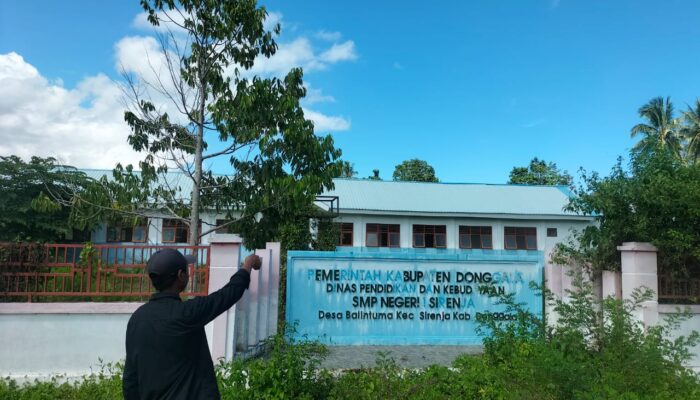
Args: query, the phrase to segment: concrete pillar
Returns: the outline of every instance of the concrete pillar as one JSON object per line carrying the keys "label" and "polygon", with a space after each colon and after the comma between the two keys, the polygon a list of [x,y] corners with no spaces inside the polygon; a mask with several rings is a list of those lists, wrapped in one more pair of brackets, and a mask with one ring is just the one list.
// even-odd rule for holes
{"label": "concrete pillar", "polygon": [[621,281],[621,290],[623,300],[632,299],[632,294],[635,289],[647,287],[653,291],[653,298],[642,303],[640,309],[636,310],[635,315],[638,320],[643,323],[645,327],[653,325],[658,322],[658,286],[657,263],[657,248],[649,243],[631,242],[626,242],[616,248],[621,252],[621,264],[622,268]]}
{"label": "concrete pillar", "polygon": [[[240,253],[242,240],[238,235],[230,234],[213,234],[209,241],[210,245],[209,292],[211,294],[228,283],[231,277],[237,270],[240,264]],[[233,331],[233,324],[235,320],[235,313],[236,306],[223,313],[213,321],[211,350],[212,348],[212,357],[215,363],[221,358],[230,358],[230,350],[227,351],[227,343],[231,342],[229,333]]]}

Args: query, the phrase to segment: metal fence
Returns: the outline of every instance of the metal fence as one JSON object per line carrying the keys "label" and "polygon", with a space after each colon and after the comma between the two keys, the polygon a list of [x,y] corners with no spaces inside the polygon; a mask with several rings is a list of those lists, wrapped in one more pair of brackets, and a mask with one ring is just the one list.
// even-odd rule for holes
{"label": "metal fence", "polygon": [[686,277],[675,277],[670,274],[659,274],[658,279],[659,301],[665,303],[672,303],[676,302],[700,304],[700,278]]}
{"label": "metal fence", "polygon": [[[134,246],[66,244],[42,244],[6,243],[0,245],[0,301],[53,301],[69,299],[84,301],[134,301],[146,299],[154,292],[146,269],[146,262],[153,253],[166,246]],[[208,246],[167,246],[188,254],[196,255],[197,263],[189,265],[189,284],[183,296],[199,296],[206,295],[208,290],[210,255]]]}

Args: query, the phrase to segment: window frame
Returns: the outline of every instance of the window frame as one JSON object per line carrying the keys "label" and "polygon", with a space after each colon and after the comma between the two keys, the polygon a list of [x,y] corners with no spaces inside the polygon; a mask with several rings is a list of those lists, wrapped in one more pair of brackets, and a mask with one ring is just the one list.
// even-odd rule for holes
{"label": "window frame", "polygon": [[[161,231],[161,239],[162,243],[187,243],[188,241],[190,227],[183,221],[178,219],[170,218],[166,218],[168,219],[163,219]],[[166,240],[165,235],[166,231],[174,231],[173,240]],[[178,241],[178,230],[184,231],[185,241]],[[166,223],[168,224],[166,227]],[[201,227],[201,221],[200,224]]]}
{"label": "window frame", "polygon": [[[412,243],[414,248],[447,248],[447,234],[446,225],[412,224]],[[416,239],[417,235],[422,235],[422,245],[416,245]],[[432,246],[427,246],[428,241],[427,239],[427,235],[432,235]],[[438,236],[442,236],[444,245],[441,246],[437,245],[438,241]]]}
{"label": "window frame", "polygon": [[[342,247],[353,247],[354,243],[354,223],[350,222],[339,222],[338,225],[339,233],[338,242],[337,246]],[[346,234],[349,233],[350,243],[343,243],[344,234]]]}
{"label": "window frame", "polygon": [[[460,249],[482,249],[489,250],[493,249],[493,226],[460,225],[459,224],[458,231],[458,245]],[[467,235],[470,239],[470,246],[468,247],[462,245],[462,238]],[[487,236],[487,234],[490,238],[490,246],[484,246],[483,243],[484,243],[483,236]],[[475,247],[473,241],[473,236],[477,236],[478,234],[480,247]],[[463,227],[466,232],[463,233]],[[477,233],[473,230],[478,230],[478,233]],[[484,231],[488,230],[488,232]]]}
{"label": "window frame", "polygon": [[[401,244],[400,229],[400,224],[367,223],[365,224],[365,247],[376,247],[399,248]],[[377,234],[377,245],[370,245],[368,240],[370,233]],[[386,246],[382,246],[382,235],[386,235]],[[391,240],[393,234],[397,234],[398,236],[395,243]],[[370,226],[377,229],[370,229]],[[386,231],[382,229],[386,227]]]}
{"label": "window frame", "polygon": [[231,224],[221,227],[218,226],[228,223],[232,220],[226,219],[215,219],[215,227],[219,227],[212,233],[219,234],[229,234],[228,230]]}
{"label": "window frame", "polygon": [[[106,243],[145,243],[148,239],[148,223],[133,225],[134,226],[119,224],[111,224],[107,225],[106,236]],[[143,240],[134,240],[134,233],[137,229],[143,229],[144,233]],[[111,235],[110,232],[116,232],[116,237]]]}
{"label": "window frame", "polygon": [[[504,249],[509,250],[538,250],[537,231],[537,227],[504,227]],[[508,242],[509,236],[512,236],[515,241],[515,247],[509,247]],[[524,242],[525,246],[521,248],[518,244],[518,240],[519,236]],[[529,242],[528,237],[534,238],[534,247],[529,246]]]}

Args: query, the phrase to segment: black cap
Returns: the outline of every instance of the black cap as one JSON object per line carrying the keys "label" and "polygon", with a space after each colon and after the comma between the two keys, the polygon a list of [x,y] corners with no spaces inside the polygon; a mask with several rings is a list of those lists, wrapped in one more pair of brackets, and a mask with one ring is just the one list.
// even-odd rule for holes
{"label": "black cap", "polygon": [[185,255],[174,249],[162,249],[152,254],[147,263],[148,273],[162,276],[175,275],[179,269],[186,269],[188,264],[196,263],[196,257],[192,255]]}

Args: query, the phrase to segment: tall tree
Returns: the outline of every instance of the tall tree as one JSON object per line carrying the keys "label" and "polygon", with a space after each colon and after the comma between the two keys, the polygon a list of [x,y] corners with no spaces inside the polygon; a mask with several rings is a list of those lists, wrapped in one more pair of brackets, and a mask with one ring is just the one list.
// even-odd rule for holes
{"label": "tall tree", "polygon": [[689,106],[687,111],[683,113],[683,126],[680,131],[687,142],[687,147],[685,152],[689,162],[693,164],[700,162],[700,99],[696,99],[694,107]]}
{"label": "tall tree", "polygon": [[393,175],[393,180],[398,181],[432,182],[437,182],[439,181],[435,174],[434,168],[425,161],[418,159],[411,159],[402,162],[402,163],[396,166]]}
{"label": "tall tree", "polygon": [[642,136],[641,140],[634,146],[634,151],[650,151],[656,148],[657,143],[663,148],[668,150],[676,155],[680,155],[681,149],[681,143],[679,135],[679,121],[674,118],[674,108],[670,98],[657,97],[652,99],[638,110],[639,115],[646,121],[635,125],[630,131],[631,137]]}
{"label": "tall tree", "polygon": [[629,169],[624,169],[620,160],[609,176],[603,178],[595,174],[582,176],[583,185],[576,189],[568,209],[574,212],[598,216],[598,223],[588,227],[578,235],[576,243],[564,247],[564,253],[573,255],[594,266],[603,269],[620,269],[620,254],[616,247],[627,241],[651,242],[659,248],[659,266],[663,271],[690,272],[697,274],[700,263],[700,187],[700,165],[686,165],[668,151],[663,151],[657,142],[658,148],[648,152],[632,153]]}
{"label": "tall tree", "polygon": [[[157,209],[160,215],[181,220],[189,225],[189,244],[197,244],[200,237],[222,226],[207,226],[199,231],[200,211],[206,208],[227,214],[227,224],[236,224],[236,228],[251,245],[261,244],[273,237],[284,217],[307,207],[316,195],[332,185],[332,178],[337,169],[335,161],[340,155],[330,136],[319,137],[314,134],[313,123],[305,118],[299,100],[306,95],[300,68],[292,69],[284,79],[252,77],[249,71],[257,60],[275,55],[277,45],[273,37],[281,31],[278,24],[269,32],[262,26],[268,13],[253,0],[219,1],[187,0],[142,0],[141,4],[151,24],[159,28],[160,56],[167,73],[150,80],[142,75],[125,74],[131,105],[124,118],[132,130],[127,140],[134,149],[146,154],[136,174],[133,167],[117,165],[112,178],[101,182],[108,199],[81,198],[81,204],[91,211],[102,206],[110,213],[119,205],[119,211],[144,214],[147,209]],[[228,160],[233,168],[229,174],[216,176],[203,168],[219,157]],[[183,182],[169,173],[173,169],[180,172]],[[263,221],[255,221],[252,216],[263,212]],[[124,208],[125,201],[135,202],[134,206]]]}
{"label": "tall tree", "polygon": [[570,186],[572,183],[572,178],[567,171],[560,171],[555,163],[551,162],[547,163],[545,160],[541,160],[536,157],[530,161],[529,167],[515,167],[511,170],[510,175],[509,184],[553,185],[565,185]]}
{"label": "tall tree", "polygon": [[[53,196],[65,196],[67,187],[76,187],[84,188],[89,184],[89,180],[85,175],[74,168],[57,164],[55,159],[34,157],[27,163],[17,156],[0,156],[0,226],[0,241],[30,240],[35,241],[60,241],[72,238],[73,228],[77,226],[71,218],[71,208],[53,200]],[[70,204],[70,197],[64,197],[65,204]]]}

